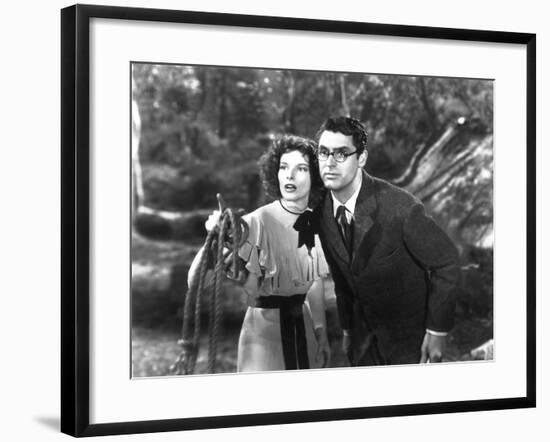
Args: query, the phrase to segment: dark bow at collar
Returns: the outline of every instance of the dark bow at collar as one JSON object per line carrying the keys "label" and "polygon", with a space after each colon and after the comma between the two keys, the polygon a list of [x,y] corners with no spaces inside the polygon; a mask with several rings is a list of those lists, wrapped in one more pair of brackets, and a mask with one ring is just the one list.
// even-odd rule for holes
{"label": "dark bow at collar", "polygon": [[296,221],[293,226],[294,229],[299,232],[298,245],[299,249],[302,245],[306,245],[309,253],[314,246],[314,235],[318,233],[319,227],[319,223],[318,219],[311,210],[307,210],[299,215]]}

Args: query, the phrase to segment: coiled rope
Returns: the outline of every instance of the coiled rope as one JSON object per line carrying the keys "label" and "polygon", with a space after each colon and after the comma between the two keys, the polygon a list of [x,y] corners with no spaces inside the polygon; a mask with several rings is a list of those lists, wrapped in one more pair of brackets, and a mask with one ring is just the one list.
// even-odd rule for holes
{"label": "coiled rope", "polygon": [[222,304],[221,299],[223,276],[236,281],[243,282],[245,277],[244,270],[238,256],[238,251],[248,237],[249,227],[241,217],[242,211],[235,212],[231,209],[226,207],[221,195],[217,194],[218,203],[221,214],[218,225],[208,233],[199,265],[199,270],[193,275],[185,297],[183,319],[182,338],[177,342],[183,349],[170,370],[177,375],[193,374],[195,370],[199,348],[201,321],[201,298],[205,291],[205,279],[209,268],[214,268],[213,288],[210,292],[209,304],[208,353],[207,373],[214,373],[216,368],[218,336],[222,320]]}

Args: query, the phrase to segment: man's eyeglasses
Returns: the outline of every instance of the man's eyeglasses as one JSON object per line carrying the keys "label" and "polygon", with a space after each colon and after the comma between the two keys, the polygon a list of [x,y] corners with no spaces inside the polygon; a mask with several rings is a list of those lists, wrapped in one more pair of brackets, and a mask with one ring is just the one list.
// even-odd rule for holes
{"label": "man's eyeglasses", "polygon": [[318,159],[322,161],[327,161],[330,156],[332,155],[335,161],[340,163],[345,161],[347,157],[354,155],[358,151],[351,152],[347,152],[343,149],[336,149],[331,152],[327,148],[320,147],[317,153]]}

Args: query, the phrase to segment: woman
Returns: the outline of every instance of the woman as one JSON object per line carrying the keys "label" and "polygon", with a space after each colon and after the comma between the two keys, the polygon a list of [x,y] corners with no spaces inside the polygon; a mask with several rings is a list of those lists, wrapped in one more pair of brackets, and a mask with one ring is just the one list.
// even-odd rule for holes
{"label": "woman", "polygon": [[[257,371],[314,368],[328,365],[330,353],[326,330],[323,283],[322,278],[328,275],[328,269],[318,236],[314,234],[309,206],[313,206],[323,188],[318,171],[314,142],[304,138],[288,135],[277,138],[260,160],[260,169],[264,190],[276,200],[243,217],[249,227],[248,239],[239,251],[239,256],[245,263],[247,277],[243,287],[247,295],[248,304],[239,339],[237,371]],[[221,214],[215,210],[206,223],[207,230],[214,229]],[[202,251],[196,257],[189,274],[196,272]]]}

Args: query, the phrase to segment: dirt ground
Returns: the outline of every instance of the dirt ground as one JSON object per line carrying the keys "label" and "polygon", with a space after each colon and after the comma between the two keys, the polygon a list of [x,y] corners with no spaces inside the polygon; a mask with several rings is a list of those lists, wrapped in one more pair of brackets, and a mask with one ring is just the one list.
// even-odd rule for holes
{"label": "dirt ground", "polygon": [[[180,331],[175,325],[169,326],[161,326],[154,328],[137,325],[132,328],[132,368],[134,377],[145,377],[174,375],[169,369],[180,353],[181,349],[177,342],[180,337]],[[471,349],[481,345],[491,339],[492,329],[491,325],[485,321],[470,319],[461,319],[456,325],[449,336],[447,348],[444,361],[460,361],[477,359],[470,354]],[[217,372],[231,373],[236,371],[237,353],[237,343],[240,330],[237,326],[224,327],[221,340],[218,346]],[[196,373],[206,373],[206,369],[208,353],[206,335],[201,340],[199,354],[197,360]],[[347,365],[337,339],[332,340],[332,360],[331,367],[341,367]]]}
{"label": "dirt ground", "polygon": [[[187,268],[199,245],[187,245],[174,241],[154,241],[134,233],[132,243],[133,278],[132,283],[134,320],[137,316],[135,305],[141,305],[142,321],[134,321],[132,331],[132,371],[134,377],[171,376],[170,367],[175,361],[181,350],[178,341],[181,331],[181,306],[186,284],[186,273],[180,272],[183,280],[175,281],[168,270],[176,264]],[[459,361],[477,358],[471,355],[471,351],[492,339],[492,321],[468,315],[457,316],[455,325],[448,338],[448,344],[444,357],[444,361]],[[217,372],[232,372],[236,371],[237,346],[240,329],[239,315],[244,313],[241,306],[229,303],[225,306],[227,313],[234,312],[232,321],[224,326],[218,346]],[[327,310],[332,351],[332,367],[347,366],[347,361],[340,349],[338,326],[331,328],[330,324],[336,324],[334,307]],[[205,335],[201,341],[200,350],[197,360],[196,373],[205,373],[207,360],[207,339]],[[175,291],[177,296],[167,304],[159,301],[171,290]],[[227,299],[237,299],[237,295],[230,295]],[[173,312],[180,310],[179,319]]]}

